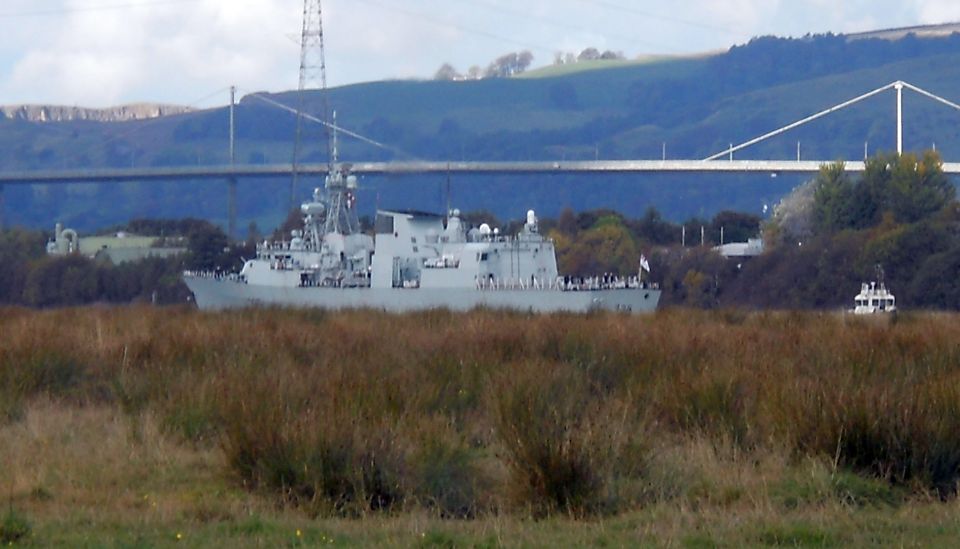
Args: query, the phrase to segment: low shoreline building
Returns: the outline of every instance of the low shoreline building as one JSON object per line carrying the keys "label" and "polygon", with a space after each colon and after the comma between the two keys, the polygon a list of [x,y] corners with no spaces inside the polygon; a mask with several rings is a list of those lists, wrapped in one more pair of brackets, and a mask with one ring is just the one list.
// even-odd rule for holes
{"label": "low shoreline building", "polygon": [[[114,235],[85,237],[81,238],[75,230],[63,227],[59,222],[55,227],[54,238],[48,242],[46,247],[48,255],[61,256],[72,254],[79,254],[94,259],[104,260],[116,264],[138,261],[150,257],[169,257],[185,253],[187,249],[185,245],[172,245],[166,238],[134,235],[120,231]],[[179,237],[174,244],[184,244],[183,239]]]}

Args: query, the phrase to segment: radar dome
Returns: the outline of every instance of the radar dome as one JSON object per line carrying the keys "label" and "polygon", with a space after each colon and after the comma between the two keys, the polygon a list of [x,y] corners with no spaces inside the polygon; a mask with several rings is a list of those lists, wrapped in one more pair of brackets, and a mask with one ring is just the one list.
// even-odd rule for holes
{"label": "radar dome", "polygon": [[325,209],[325,205],[320,202],[313,202],[311,203],[305,203],[301,205],[301,212],[305,215],[311,215],[316,217],[324,215]]}
{"label": "radar dome", "polygon": [[491,234],[491,227],[486,223],[484,223],[480,225],[479,229],[481,236],[487,236]]}
{"label": "radar dome", "polygon": [[531,209],[532,210],[528,210],[526,218],[527,220],[527,224],[530,225],[535,225],[537,222],[535,211]]}

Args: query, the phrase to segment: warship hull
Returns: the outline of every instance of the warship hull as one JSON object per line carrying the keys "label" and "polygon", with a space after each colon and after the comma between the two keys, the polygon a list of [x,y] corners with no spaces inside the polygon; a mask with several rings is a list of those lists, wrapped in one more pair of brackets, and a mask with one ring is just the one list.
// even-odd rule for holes
{"label": "warship hull", "polygon": [[639,313],[655,311],[662,291],[654,288],[608,289],[603,290],[509,289],[491,290],[454,288],[448,289],[398,289],[295,287],[281,287],[249,284],[239,281],[198,276],[184,276],[185,282],[194,295],[197,306],[205,311],[247,307],[278,307],[339,309],[372,309],[400,312],[434,309],[445,309],[463,311],[479,308],[506,309],[537,312],[584,312],[596,310],[607,310]]}

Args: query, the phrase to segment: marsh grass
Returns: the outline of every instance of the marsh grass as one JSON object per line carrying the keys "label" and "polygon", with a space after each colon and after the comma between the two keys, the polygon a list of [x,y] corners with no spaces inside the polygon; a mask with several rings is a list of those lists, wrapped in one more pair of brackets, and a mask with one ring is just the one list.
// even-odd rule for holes
{"label": "marsh grass", "polygon": [[641,474],[644,465],[643,426],[631,405],[617,398],[598,399],[588,377],[576,364],[545,364],[532,362],[514,365],[494,384],[496,428],[509,470],[515,499],[538,516],[559,512],[575,517],[616,511],[620,501],[618,489]]}
{"label": "marsh grass", "polygon": [[0,544],[12,545],[26,540],[30,536],[32,529],[31,523],[19,512],[11,506],[3,515],[0,521]]}
{"label": "marsh grass", "polygon": [[[737,464],[733,484],[712,463],[749,463],[758,454],[786,464],[775,477],[810,460],[827,465],[830,479],[814,485],[771,482],[787,495],[760,490],[784,506],[846,501],[853,506],[900,500],[900,494],[953,498],[960,473],[960,324],[950,315],[908,315],[893,323],[875,323],[826,314],[667,311],[649,315],[531,315],[480,310],[464,315],[441,310],[401,316],[371,311],[328,313],[258,309],[216,314],[180,309],[133,307],[41,311],[5,310],[0,317],[0,417],[8,426],[25,422],[32,402],[43,401],[78,409],[116,409],[142,439],[151,428],[195,451],[223,453],[225,474],[237,484],[314,515],[352,517],[422,510],[443,518],[469,518],[491,513],[543,516],[606,516],[677,499],[691,506],[736,506],[749,499],[752,468]],[[694,463],[673,464],[664,455]]]}

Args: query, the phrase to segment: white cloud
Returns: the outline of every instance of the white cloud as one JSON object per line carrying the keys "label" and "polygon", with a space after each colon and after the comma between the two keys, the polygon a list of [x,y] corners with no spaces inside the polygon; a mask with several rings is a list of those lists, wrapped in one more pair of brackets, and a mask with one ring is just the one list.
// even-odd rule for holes
{"label": "white cloud", "polygon": [[914,0],[918,11],[920,21],[927,24],[954,22],[960,21],[960,4],[955,0]]}
{"label": "white cloud", "polygon": [[[6,102],[58,102],[70,104],[102,105],[141,100],[186,101],[235,83],[243,87],[256,88],[270,87],[280,89],[295,86],[297,46],[284,36],[299,24],[300,13],[282,9],[285,0],[198,0],[194,3],[163,4],[122,10],[69,11],[92,5],[86,0],[70,0],[62,5],[68,10],[64,15],[33,21],[37,30],[44,29],[46,40],[31,40],[35,46],[23,51],[0,88]],[[279,64],[277,59],[288,59],[287,65]]]}
{"label": "white cloud", "polygon": [[708,0],[691,2],[690,10],[683,11],[691,16],[719,27],[752,34],[764,34],[765,23],[776,13],[780,6],[780,0]]}
{"label": "white cloud", "polygon": [[[484,65],[502,53],[531,49],[540,65],[551,62],[554,51],[577,51],[589,46],[619,50],[627,54],[696,52],[724,48],[762,34],[801,35],[811,32],[850,31],[960,19],[960,1],[947,0],[675,0],[669,4],[621,0],[323,0],[330,84],[334,85],[392,77],[429,77],[445,61],[465,71],[471,65]],[[0,12],[0,103],[35,102],[100,106],[124,102],[157,101],[186,103],[235,83],[246,91],[296,88],[302,0],[184,0],[168,3],[145,0],[129,0],[129,5],[146,1],[149,5],[125,9],[89,10],[91,6],[111,5],[110,0],[4,0]],[[54,11],[62,7],[68,10],[57,14],[23,16],[23,12]],[[225,92],[215,102],[225,102]]]}

